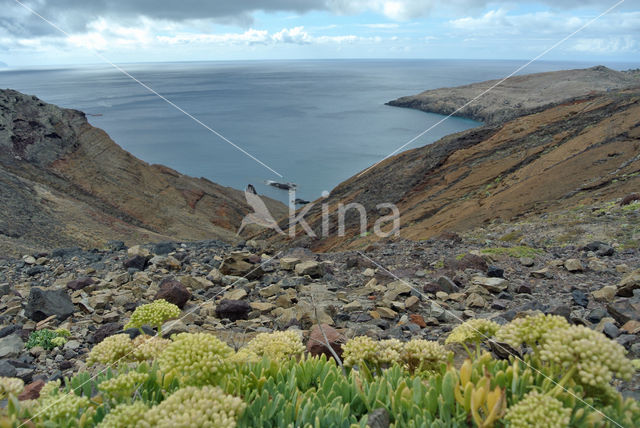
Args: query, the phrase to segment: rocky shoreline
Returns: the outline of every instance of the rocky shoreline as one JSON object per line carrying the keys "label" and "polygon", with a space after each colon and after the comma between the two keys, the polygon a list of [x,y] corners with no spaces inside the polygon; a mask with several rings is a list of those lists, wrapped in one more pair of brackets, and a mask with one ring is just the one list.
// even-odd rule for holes
{"label": "rocky shoreline", "polygon": [[504,122],[525,115],[535,113],[555,105],[572,101],[587,95],[640,86],[640,75],[634,69],[627,72],[614,71],[603,66],[597,66],[590,68],[513,76],[498,85],[500,79],[466,85],[453,88],[443,88],[428,90],[416,95],[402,97],[388,102],[387,105],[410,108],[445,115],[454,115],[492,124]]}
{"label": "rocky shoreline", "polygon": [[[0,376],[17,376],[29,384],[62,378],[87,369],[85,362],[88,351],[106,337],[120,333],[136,307],[162,297],[182,308],[181,320],[167,322],[161,332],[166,336],[181,332],[211,332],[238,349],[259,332],[294,329],[308,336],[316,323],[326,324],[330,337],[336,340],[364,335],[379,339],[397,338],[404,341],[415,338],[441,341],[459,323],[470,318],[487,318],[501,324],[534,311],[562,315],[572,323],[594,328],[627,348],[629,358],[640,358],[640,250],[615,241],[541,246],[523,238],[517,242],[504,238],[514,227],[508,224],[498,224],[460,235],[450,233],[420,242],[400,240],[374,244],[362,251],[316,254],[302,248],[280,249],[268,247],[264,241],[249,241],[233,246],[215,240],[189,243],[167,242],[126,248],[122,242],[111,242],[109,247],[87,251],[73,248],[0,259],[1,302],[0,307]],[[37,346],[27,350],[24,345],[33,330],[64,328],[72,333],[65,344],[50,351]],[[621,222],[640,217],[640,203],[635,202],[625,207],[585,207],[597,219],[618,217]],[[640,398],[640,378],[636,375],[632,381],[617,385],[627,395]],[[134,329],[126,331],[134,336],[140,333]]]}

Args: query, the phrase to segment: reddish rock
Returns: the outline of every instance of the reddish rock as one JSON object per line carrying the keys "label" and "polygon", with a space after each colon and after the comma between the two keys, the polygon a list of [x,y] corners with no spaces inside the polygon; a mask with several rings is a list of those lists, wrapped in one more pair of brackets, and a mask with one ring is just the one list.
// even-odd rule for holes
{"label": "reddish rock", "polygon": [[192,295],[186,287],[180,282],[172,278],[161,281],[159,288],[159,290],[153,300],[163,299],[178,306],[178,307],[182,309],[186,303],[191,297]]}
{"label": "reddish rock", "polygon": [[624,197],[620,203],[621,206],[624,206],[630,204],[635,201],[639,201],[640,199],[640,194],[638,193],[631,193]]}
{"label": "reddish rock", "polygon": [[87,277],[83,277],[75,280],[73,280],[67,283],[67,288],[68,288],[75,291],[80,290],[86,287],[95,283],[95,281],[91,278]]}
{"label": "reddish rock", "polygon": [[307,351],[313,356],[318,356],[323,354],[329,357],[333,358],[333,355],[326,345],[326,341],[322,333],[323,330],[326,336],[329,344],[336,354],[341,357],[342,353],[342,345],[344,342],[344,336],[338,332],[338,331],[327,324],[321,324],[322,331],[316,323],[312,328],[307,345]]}
{"label": "reddish rock", "polygon": [[410,321],[411,322],[417,325],[422,328],[424,328],[426,327],[426,323],[424,319],[421,315],[417,314],[412,314],[408,316]]}
{"label": "reddish rock", "polygon": [[26,385],[22,392],[19,394],[18,399],[21,401],[36,399],[39,397],[41,390],[46,383],[42,380],[38,380]]}

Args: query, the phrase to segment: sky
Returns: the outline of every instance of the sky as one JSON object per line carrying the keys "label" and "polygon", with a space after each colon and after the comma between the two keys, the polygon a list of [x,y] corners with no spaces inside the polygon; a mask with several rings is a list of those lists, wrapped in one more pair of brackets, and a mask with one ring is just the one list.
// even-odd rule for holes
{"label": "sky", "polygon": [[[540,0],[536,1],[432,0],[104,0],[18,0],[0,0],[0,61],[11,67],[101,63],[95,52],[116,63],[160,61],[361,58],[453,58],[476,59],[527,59],[535,57],[616,4],[620,0]],[[558,60],[640,62],[640,0],[624,0],[620,5],[545,55],[543,59]],[[42,20],[24,7],[28,7],[58,27],[62,32]]]}

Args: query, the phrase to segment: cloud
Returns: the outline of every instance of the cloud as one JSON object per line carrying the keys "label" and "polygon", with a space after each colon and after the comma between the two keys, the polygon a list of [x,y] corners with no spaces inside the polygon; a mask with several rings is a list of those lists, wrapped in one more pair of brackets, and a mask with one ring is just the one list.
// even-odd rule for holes
{"label": "cloud", "polygon": [[575,41],[570,49],[580,52],[608,54],[628,53],[638,51],[640,47],[637,40],[629,36],[622,37],[590,38],[582,38]]}

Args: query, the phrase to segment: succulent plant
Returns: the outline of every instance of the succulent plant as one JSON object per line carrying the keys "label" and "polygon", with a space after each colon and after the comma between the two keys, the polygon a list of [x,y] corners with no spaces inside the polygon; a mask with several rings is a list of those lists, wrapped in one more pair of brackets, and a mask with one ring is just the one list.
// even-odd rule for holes
{"label": "succulent plant", "polygon": [[24,387],[24,383],[21,379],[17,378],[5,377],[0,377],[0,400],[7,398],[9,395],[18,396],[22,391]]}
{"label": "succulent plant", "polygon": [[180,389],[174,393],[161,403],[147,411],[143,418],[138,420],[137,427],[142,428],[149,428],[153,427],[164,428],[187,427],[207,427],[232,428],[236,427],[238,417],[246,407],[245,403],[239,398],[225,394],[219,387],[205,386],[200,388],[191,386]]}
{"label": "succulent plant", "polygon": [[106,338],[101,342],[93,347],[89,354],[87,361],[87,365],[91,365],[97,363],[108,365],[110,364],[126,362],[128,357],[133,353],[134,349],[132,342],[128,334],[117,334]]}
{"label": "succulent plant", "polygon": [[234,358],[235,361],[242,362],[256,362],[265,357],[275,361],[284,360],[301,357],[305,349],[299,333],[294,331],[283,331],[285,332],[262,333],[257,335],[245,346],[240,349]]}
{"label": "succulent plant", "polygon": [[446,350],[443,346],[436,342],[419,339],[414,339],[404,344],[402,351],[402,360],[407,366],[410,372],[432,373],[438,370],[442,364],[446,364],[453,354],[451,351]]}
{"label": "succulent plant", "polygon": [[162,338],[158,336],[141,335],[132,340],[133,351],[130,356],[130,360],[138,362],[153,360],[158,357],[171,342],[171,340]]}
{"label": "succulent plant", "polygon": [[529,316],[515,319],[509,323],[501,327],[496,334],[496,340],[506,343],[515,348],[520,347],[523,343],[535,349],[541,344],[542,339],[550,332],[555,329],[569,327],[569,324],[565,318],[561,316],[554,315],[536,314],[538,315]]}
{"label": "succulent plant", "polygon": [[57,347],[62,346],[67,342],[67,338],[70,336],[70,332],[65,329],[58,329],[54,330],[46,329],[34,331],[29,335],[28,341],[25,346],[27,350],[39,346],[46,350],[51,350]]}
{"label": "succulent plant", "polygon": [[452,330],[445,341],[445,344],[456,343],[466,344],[469,343],[478,343],[494,336],[500,327],[500,325],[490,320],[477,318],[469,320],[459,325]]}
{"label": "succulent plant", "polygon": [[173,342],[167,346],[157,359],[160,369],[167,375],[176,377],[184,385],[199,385],[216,384],[219,379],[232,370],[232,363],[231,358],[234,352],[230,347],[212,334],[200,333],[181,333],[173,337]]}
{"label": "succulent plant", "polygon": [[170,303],[163,299],[159,299],[147,304],[142,305],[136,308],[129,321],[125,326],[125,329],[132,328],[140,328],[144,325],[155,327],[159,330],[161,327],[167,320],[179,317],[181,312],[177,305]]}
{"label": "succulent plant", "polygon": [[97,386],[100,390],[113,395],[130,396],[135,389],[149,378],[149,375],[145,373],[141,373],[134,371],[129,371],[131,372],[122,373],[115,377],[102,382]]}
{"label": "succulent plant", "polygon": [[146,412],[150,409],[141,401],[136,401],[131,404],[121,404],[112,409],[97,426],[99,428],[123,428],[135,426],[143,417],[144,419]]}
{"label": "succulent plant", "polygon": [[609,339],[603,334],[582,326],[571,326],[564,328],[558,328],[549,332],[545,336],[544,343],[540,350],[540,357],[543,362],[554,365],[560,368],[564,376],[559,385],[565,385],[567,381],[571,379],[580,384],[591,387],[606,388],[614,376],[626,380],[630,379],[634,371],[631,361],[625,357],[625,349],[619,344]]}
{"label": "succulent plant", "polygon": [[571,409],[564,408],[562,402],[550,396],[541,394],[536,391],[532,391],[525,396],[522,400],[507,409],[505,418],[509,423],[511,428],[528,428],[532,427],[539,428],[547,428],[568,427],[570,421]]}

